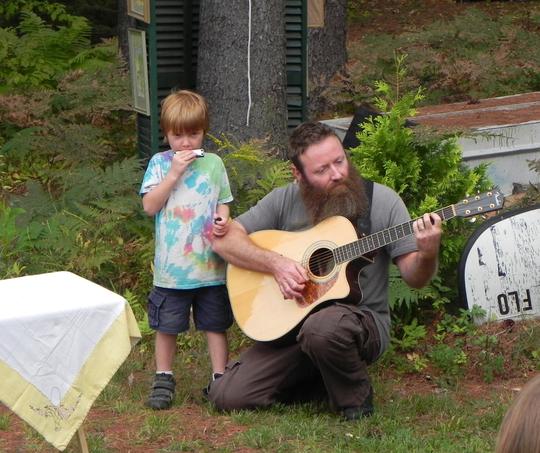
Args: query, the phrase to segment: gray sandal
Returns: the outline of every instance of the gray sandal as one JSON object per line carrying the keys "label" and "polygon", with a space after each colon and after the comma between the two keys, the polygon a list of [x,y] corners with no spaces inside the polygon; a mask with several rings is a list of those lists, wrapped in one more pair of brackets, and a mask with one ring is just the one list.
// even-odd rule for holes
{"label": "gray sandal", "polygon": [[157,410],[169,409],[171,406],[174,398],[176,382],[173,375],[162,373],[160,373],[155,375],[152,387],[151,393],[145,404],[148,407]]}

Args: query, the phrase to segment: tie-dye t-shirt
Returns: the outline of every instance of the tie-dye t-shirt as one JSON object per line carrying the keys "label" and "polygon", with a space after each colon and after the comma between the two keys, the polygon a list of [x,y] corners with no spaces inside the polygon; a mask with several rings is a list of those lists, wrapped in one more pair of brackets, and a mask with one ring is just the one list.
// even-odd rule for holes
{"label": "tie-dye t-shirt", "polygon": [[[204,157],[196,159],[177,182],[164,206],[155,216],[155,239],[154,286],[176,289],[188,289],[225,284],[225,262],[211,250],[211,239],[213,220],[217,204],[227,203],[233,200],[226,171],[222,161],[219,156],[207,152]],[[140,194],[145,194],[154,188],[164,179],[171,167],[173,151],[164,151],[156,154],[151,158],[143,179]]]}

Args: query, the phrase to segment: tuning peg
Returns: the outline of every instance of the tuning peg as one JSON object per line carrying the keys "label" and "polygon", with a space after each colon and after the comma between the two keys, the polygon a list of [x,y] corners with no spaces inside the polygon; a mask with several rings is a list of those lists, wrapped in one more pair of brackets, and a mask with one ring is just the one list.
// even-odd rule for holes
{"label": "tuning peg", "polygon": [[475,223],[477,220],[477,218],[478,217],[474,216],[470,218],[469,221],[471,223]]}

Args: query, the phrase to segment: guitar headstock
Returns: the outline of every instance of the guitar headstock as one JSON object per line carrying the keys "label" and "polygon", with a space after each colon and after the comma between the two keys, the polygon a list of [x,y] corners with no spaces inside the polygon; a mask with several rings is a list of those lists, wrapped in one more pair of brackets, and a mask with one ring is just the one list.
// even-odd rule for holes
{"label": "guitar headstock", "polygon": [[456,216],[464,217],[468,217],[477,215],[481,215],[485,213],[501,209],[503,207],[505,198],[503,194],[498,190],[494,189],[484,193],[469,197],[454,205]]}

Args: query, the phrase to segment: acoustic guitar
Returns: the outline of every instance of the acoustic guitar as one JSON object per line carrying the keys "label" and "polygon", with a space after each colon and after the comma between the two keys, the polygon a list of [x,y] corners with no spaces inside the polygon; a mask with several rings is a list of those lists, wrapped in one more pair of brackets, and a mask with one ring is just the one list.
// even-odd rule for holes
{"label": "acoustic guitar", "polygon": [[[257,272],[229,264],[227,268],[227,286],[234,316],[239,326],[248,337],[258,341],[271,341],[279,339],[291,331],[316,307],[330,300],[347,298],[351,291],[346,270],[350,262],[359,258],[365,258],[378,249],[412,234],[414,220],[359,238],[352,223],[344,217],[336,216],[327,219],[308,230],[297,232],[291,232],[276,230],[263,230],[250,234],[251,240],[260,247],[271,250],[301,263],[308,272],[309,278],[303,293],[304,299],[302,303],[284,298],[275,280],[271,274]],[[469,217],[500,209],[504,202],[504,196],[498,191],[492,191],[465,199],[459,203],[441,209],[435,212],[445,221],[455,217]]]}

